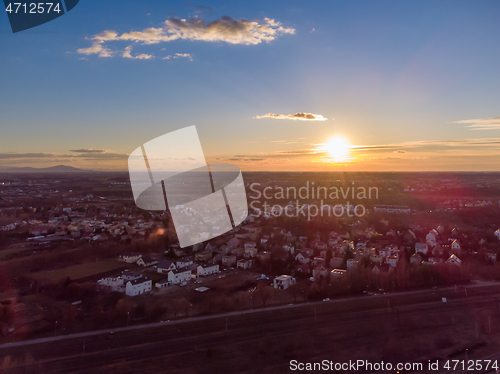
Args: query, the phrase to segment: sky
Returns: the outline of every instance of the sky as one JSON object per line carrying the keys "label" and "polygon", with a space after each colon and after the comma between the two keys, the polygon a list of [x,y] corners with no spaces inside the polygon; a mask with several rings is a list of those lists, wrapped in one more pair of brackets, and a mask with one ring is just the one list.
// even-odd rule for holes
{"label": "sky", "polygon": [[115,1],[82,0],[71,12],[46,24],[13,34],[6,13],[0,16],[0,166],[44,167],[62,164],[86,169],[127,171],[127,157],[142,144],[172,131],[195,125],[207,163],[232,162],[245,171],[500,171],[500,3],[496,0],[476,2],[458,0],[448,1],[214,1],[201,3],[127,0]]}

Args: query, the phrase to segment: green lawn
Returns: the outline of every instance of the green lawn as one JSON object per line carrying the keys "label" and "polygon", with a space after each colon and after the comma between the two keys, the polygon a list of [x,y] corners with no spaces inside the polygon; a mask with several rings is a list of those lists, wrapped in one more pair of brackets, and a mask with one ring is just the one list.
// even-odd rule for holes
{"label": "green lawn", "polygon": [[105,261],[81,264],[59,269],[42,271],[31,274],[32,277],[41,280],[57,281],[65,279],[69,277],[74,280],[90,276],[125,267],[130,267],[127,263],[109,260],[110,261]]}

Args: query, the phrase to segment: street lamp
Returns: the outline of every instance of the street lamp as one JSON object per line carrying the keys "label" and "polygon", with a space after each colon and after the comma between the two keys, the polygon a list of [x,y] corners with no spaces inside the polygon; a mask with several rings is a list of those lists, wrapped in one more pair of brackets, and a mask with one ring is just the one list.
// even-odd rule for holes
{"label": "street lamp", "polygon": [[58,322],[56,319],[55,324],[55,329],[54,336],[56,336],[57,332],[57,328]]}
{"label": "street lamp", "polygon": [[127,328],[129,325],[129,316],[130,312],[127,312]]}

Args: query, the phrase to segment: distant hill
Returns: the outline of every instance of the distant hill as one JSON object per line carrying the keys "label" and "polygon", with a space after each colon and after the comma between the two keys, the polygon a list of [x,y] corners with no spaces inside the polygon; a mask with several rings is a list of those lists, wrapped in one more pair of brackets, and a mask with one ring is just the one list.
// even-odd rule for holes
{"label": "distant hill", "polygon": [[0,166],[0,173],[64,173],[87,172],[91,172],[94,170],[81,169],[70,166],[62,165],[58,165],[51,167],[44,168],[22,167],[4,167]]}

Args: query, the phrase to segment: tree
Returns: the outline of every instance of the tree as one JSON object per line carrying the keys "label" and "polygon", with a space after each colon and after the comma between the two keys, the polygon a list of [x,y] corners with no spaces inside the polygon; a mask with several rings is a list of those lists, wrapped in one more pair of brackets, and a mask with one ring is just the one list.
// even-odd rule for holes
{"label": "tree", "polygon": [[256,292],[260,297],[265,307],[267,301],[274,293],[273,288],[264,283],[259,283],[257,287]]}

